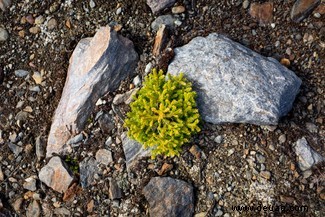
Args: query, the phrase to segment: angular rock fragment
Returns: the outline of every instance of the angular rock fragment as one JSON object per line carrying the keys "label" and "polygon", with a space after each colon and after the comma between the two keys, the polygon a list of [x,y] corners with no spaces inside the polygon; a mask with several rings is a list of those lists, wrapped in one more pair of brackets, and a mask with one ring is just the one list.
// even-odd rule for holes
{"label": "angular rock fragment", "polygon": [[175,56],[168,69],[171,74],[178,74],[183,71],[186,78],[193,82],[193,86],[198,95],[197,100],[198,107],[202,117],[206,121],[216,124],[229,122],[234,123],[248,123],[260,125],[274,125],[278,123],[279,118],[285,115],[291,110],[293,102],[299,90],[301,80],[291,71],[272,58],[264,57],[224,36],[213,33],[204,38],[200,37],[195,38],[185,46],[175,49]]}
{"label": "angular rock fragment", "polygon": [[193,187],[189,184],[183,181],[175,179],[168,177],[153,177],[150,181],[143,189],[143,193],[149,203],[149,210],[150,216],[161,216],[178,217],[176,216],[188,217],[193,216],[194,212],[194,202]]}
{"label": "angular rock fragment", "polygon": [[34,201],[30,203],[27,209],[26,216],[29,217],[39,217],[41,213],[41,208],[38,201],[36,200],[34,200]]}
{"label": "angular rock fragment", "polygon": [[309,169],[313,166],[325,160],[325,158],[323,157],[309,146],[307,141],[304,137],[300,139],[295,143],[294,142],[293,147],[295,152],[298,157],[298,162],[299,168],[303,171],[305,171]]}
{"label": "angular rock fragment", "polygon": [[96,153],[96,160],[97,162],[102,164],[107,165],[112,162],[113,162],[112,154],[111,151],[110,151],[106,149],[99,149]]}
{"label": "angular rock fragment", "polygon": [[321,0],[296,0],[295,4],[293,6],[290,14],[291,18],[294,22],[299,22],[301,21],[311,14],[314,9],[319,5],[320,1]]}
{"label": "angular rock fragment", "polygon": [[166,46],[168,35],[168,31],[165,25],[161,25],[156,35],[154,43],[153,50],[152,52],[154,56],[158,56],[160,55],[162,51]]}
{"label": "angular rock fragment", "polygon": [[266,2],[262,4],[256,3],[252,3],[250,7],[250,12],[249,10],[250,15],[258,20],[260,24],[264,25],[272,22],[273,16],[273,3],[271,2]]}
{"label": "angular rock fragment", "polygon": [[11,0],[0,0],[0,7],[3,11],[7,10],[5,9],[10,6],[11,2]]}
{"label": "angular rock fragment", "polygon": [[155,14],[164,9],[173,5],[176,1],[177,0],[147,0],[147,4],[151,9],[154,14]]}
{"label": "angular rock fragment", "polygon": [[39,179],[48,186],[52,188],[54,190],[61,193],[65,192],[73,181],[73,176],[72,174],[65,163],[58,156],[54,156],[56,157],[51,158],[47,165],[42,168],[39,173]]}
{"label": "angular rock fragment", "polygon": [[62,153],[70,151],[71,147],[65,144],[69,139],[80,132],[84,128],[85,124],[97,101],[101,97],[109,91],[114,91],[125,78],[132,75],[137,63],[138,55],[134,49],[133,44],[130,40],[119,35],[108,27],[101,27],[93,38],[85,38],[80,41],[74,51],[70,59],[70,63],[65,84],[60,102],[55,112],[48,139],[47,151],[46,156],[49,157],[54,153]]}
{"label": "angular rock fragment", "polygon": [[122,192],[116,181],[116,180],[113,179],[110,181],[109,194],[110,199],[114,200],[116,199],[120,199],[122,196]]}
{"label": "angular rock fragment", "polygon": [[82,188],[85,188],[89,186],[94,182],[95,178],[95,174],[99,173],[98,172],[98,170],[97,161],[92,157],[86,157],[80,164],[80,179]]}
{"label": "angular rock fragment", "polygon": [[122,139],[123,148],[125,156],[126,162],[126,166],[128,171],[130,171],[137,161],[143,157],[145,157],[150,156],[150,152],[149,148],[148,150],[143,149],[142,145],[136,141],[129,138],[128,137],[126,133],[123,133],[121,137]]}

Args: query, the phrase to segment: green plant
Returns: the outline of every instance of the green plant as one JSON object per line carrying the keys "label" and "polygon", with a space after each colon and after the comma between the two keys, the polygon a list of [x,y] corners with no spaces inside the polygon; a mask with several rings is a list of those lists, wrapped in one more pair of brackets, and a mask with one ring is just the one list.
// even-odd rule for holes
{"label": "green plant", "polygon": [[77,159],[76,158],[72,158],[69,154],[68,156],[66,156],[64,160],[68,166],[71,171],[76,174],[77,172],[78,174],[79,168],[79,164]]}
{"label": "green plant", "polygon": [[128,134],[130,138],[134,139],[143,144],[144,148],[151,148],[152,158],[156,157],[156,155],[161,154],[168,156],[178,155],[183,144],[189,141],[190,136],[195,133],[200,131],[199,125],[199,114],[195,100],[196,94],[192,89],[191,83],[184,78],[183,74],[176,76],[168,75],[168,80],[161,69],[158,73],[155,68],[153,72],[146,77],[142,87],[134,97],[134,101],[130,104],[131,110],[127,115],[125,122],[125,126],[129,128]]}

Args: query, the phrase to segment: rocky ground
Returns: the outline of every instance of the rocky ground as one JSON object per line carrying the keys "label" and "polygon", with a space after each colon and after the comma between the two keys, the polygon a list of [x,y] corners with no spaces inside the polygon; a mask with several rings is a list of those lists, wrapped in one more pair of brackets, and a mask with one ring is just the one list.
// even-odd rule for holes
{"label": "rocky ground", "polygon": [[[263,5],[263,13],[253,7],[255,1],[180,0],[154,15],[145,0],[137,1],[122,0],[112,1],[93,0],[89,1],[31,0],[27,1],[12,1],[5,11],[0,12],[0,216],[149,216],[149,204],[142,191],[152,177],[159,176],[180,179],[191,185],[194,190],[194,207],[196,216],[273,216],[324,216],[325,187],[324,162],[316,165],[304,172],[298,164],[299,160],[293,145],[300,139],[304,137],[315,151],[325,157],[324,96],[325,87],[324,62],[325,31],[323,2],[301,21],[296,17],[292,20],[290,13],[295,1],[268,1],[274,4]],[[246,124],[231,124],[215,125],[202,122],[202,131],[185,146],[181,155],[173,158],[142,159],[131,173],[127,172],[122,144],[123,119],[128,106],[124,104],[115,107],[112,102],[116,95],[134,88],[152,67],[166,69],[173,53],[167,50],[156,57],[152,53],[158,19],[163,15],[169,15],[164,22],[171,23],[169,47],[173,48],[184,45],[197,36],[205,36],[213,32],[223,34],[264,56],[274,57],[293,71],[302,79],[301,90],[289,114],[280,120],[278,126],[261,126]],[[49,133],[53,115],[61,96],[69,63],[69,58],[80,39],[93,36],[98,28],[108,24],[133,42],[140,59],[136,70],[137,80],[133,77],[126,79],[115,92],[108,93],[97,105],[83,133],[83,140],[76,145],[72,153],[62,157],[74,173],[74,185],[64,194],[54,191],[39,180],[39,172],[49,161],[43,157],[42,149]],[[308,212],[260,212],[245,212],[241,214],[232,210],[232,206],[245,205],[258,205],[265,204],[308,206]],[[87,157],[96,156],[98,149],[109,150],[100,156],[113,156],[109,162],[104,161],[88,185],[79,176],[86,169],[82,163]],[[114,125],[107,133],[96,116],[101,112],[111,113],[114,117]],[[4,1],[0,1],[2,9]]]}

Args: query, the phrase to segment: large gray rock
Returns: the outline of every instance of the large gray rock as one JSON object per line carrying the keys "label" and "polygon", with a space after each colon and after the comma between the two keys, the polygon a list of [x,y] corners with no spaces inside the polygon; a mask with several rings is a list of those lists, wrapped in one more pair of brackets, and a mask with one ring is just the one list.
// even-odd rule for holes
{"label": "large gray rock", "polygon": [[148,149],[144,149],[141,144],[134,140],[130,139],[127,135],[128,134],[124,132],[121,137],[122,139],[122,143],[126,161],[126,166],[128,171],[132,170],[132,167],[136,165],[137,161],[143,157],[151,156],[150,155],[150,150]]}
{"label": "large gray rock", "polygon": [[175,56],[168,69],[171,74],[178,74],[183,71],[186,77],[194,83],[194,88],[198,94],[197,103],[203,119],[208,122],[216,124],[228,122],[237,123],[248,123],[266,125],[272,125],[277,124],[280,117],[286,115],[292,107],[293,102],[301,84],[301,80],[294,73],[283,66],[273,58],[264,57],[245,47],[221,35],[213,33],[206,37],[199,37],[195,38],[185,46],[175,49]]}
{"label": "large gray rock", "polygon": [[300,139],[295,143],[293,145],[294,150],[298,158],[298,162],[299,168],[303,171],[310,169],[313,166],[325,160],[322,156],[311,148],[308,143],[306,139],[304,137]]}
{"label": "large gray rock", "polygon": [[156,216],[163,217],[161,216],[176,217],[180,216],[185,217],[189,217],[193,216],[194,210],[194,204],[193,187],[189,184],[183,181],[175,179],[168,177],[153,177],[150,181],[143,189],[143,193],[149,203],[149,210],[150,216]]}
{"label": "large gray rock", "polygon": [[61,99],[55,112],[48,139],[47,151],[46,156],[49,157],[54,153],[62,153],[69,152],[72,148],[65,143],[72,137],[82,131],[89,116],[93,110],[97,100],[109,91],[113,91],[117,89],[121,81],[132,74],[137,64],[138,56],[134,49],[133,43],[130,40],[119,35],[109,27],[101,27],[93,38],[85,38],[80,41],[74,51],[70,59],[70,63],[66,80]]}
{"label": "large gray rock", "polygon": [[61,193],[65,192],[73,181],[73,176],[72,172],[68,169],[67,165],[58,156],[54,156],[56,157],[51,158],[47,165],[42,168],[39,173],[39,179],[48,186],[52,188],[54,190]]}

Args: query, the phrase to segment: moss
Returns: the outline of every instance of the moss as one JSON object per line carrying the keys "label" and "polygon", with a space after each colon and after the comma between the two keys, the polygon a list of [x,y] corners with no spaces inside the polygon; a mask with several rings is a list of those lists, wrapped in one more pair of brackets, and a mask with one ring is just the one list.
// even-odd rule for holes
{"label": "moss", "polygon": [[161,69],[158,73],[154,68],[153,72],[146,77],[142,87],[134,97],[134,101],[130,104],[131,110],[127,115],[125,122],[125,126],[129,128],[128,133],[129,137],[143,144],[144,148],[151,148],[152,157],[161,154],[168,156],[174,156],[180,153],[181,147],[184,143],[189,142],[191,135],[200,131],[199,125],[199,114],[195,100],[196,94],[192,89],[191,83],[181,74],[177,76],[168,75],[168,80]]}

